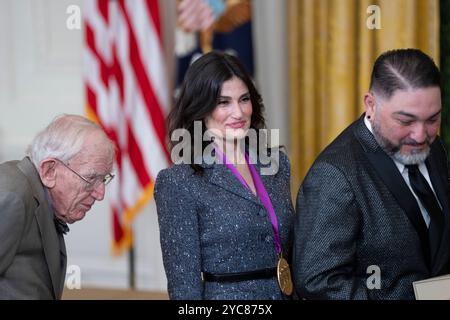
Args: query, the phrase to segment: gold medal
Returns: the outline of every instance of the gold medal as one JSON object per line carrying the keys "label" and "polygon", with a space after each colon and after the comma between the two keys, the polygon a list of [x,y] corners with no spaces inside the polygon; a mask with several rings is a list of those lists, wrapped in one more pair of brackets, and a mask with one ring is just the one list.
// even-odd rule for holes
{"label": "gold medal", "polygon": [[292,294],[293,290],[293,284],[290,271],[289,265],[287,261],[280,255],[277,266],[277,277],[279,285],[281,290],[285,295],[289,296]]}

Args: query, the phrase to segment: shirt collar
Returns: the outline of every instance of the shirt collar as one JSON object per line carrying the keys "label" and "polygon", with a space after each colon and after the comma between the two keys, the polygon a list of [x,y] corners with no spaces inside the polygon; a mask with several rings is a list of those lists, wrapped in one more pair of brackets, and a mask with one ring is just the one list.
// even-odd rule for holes
{"label": "shirt collar", "polygon": [[61,219],[56,216],[52,201],[47,188],[44,187],[45,196],[49,206],[51,209],[53,213],[53,218],[56,230],[60,233],[64,234],[64,235],[68,233],[70,230],[66,222],[62,221]]}

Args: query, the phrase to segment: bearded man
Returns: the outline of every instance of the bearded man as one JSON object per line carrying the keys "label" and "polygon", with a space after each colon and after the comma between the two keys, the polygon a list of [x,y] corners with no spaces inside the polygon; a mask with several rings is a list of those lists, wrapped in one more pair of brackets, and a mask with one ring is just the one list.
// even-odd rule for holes
{"label": "bearded man", "polygon": [[442,108],[441,101],[440,72],[431,58],[416,48],[387,51],[377,58],[373,68],[369,92],[364,95],[365,113],[345,130],[321,153],[312,166],[299,190],[296,206],[295,240],[293,256],[293,274],[298,296],[308,299],[414,299],[413,282],[449,272],[450,242],[447,154],[442,140],[438,137]]}

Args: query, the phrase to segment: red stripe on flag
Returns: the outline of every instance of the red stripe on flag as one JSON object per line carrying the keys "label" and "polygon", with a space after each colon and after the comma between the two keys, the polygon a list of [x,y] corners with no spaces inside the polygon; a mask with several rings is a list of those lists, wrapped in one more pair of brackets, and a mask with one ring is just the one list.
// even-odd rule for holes
{"label": "red stripe on flag", "polygon": [[145,1],[147,10],[152,23],[157,33],[160,43],[162,43],[161,34],[160,20],[159,11],[159,7],[158,0],[147,0]]}
{"label": "red stripe on flag", "polygon": [[97,101],[95,93],[93,91],[87,83],[85,83],[85,87],[87,102],[89,106],[96,115],[97,115]]}
{"label": "red stripe on flag", "polygon": [[122,163],[121,159],[122,155],[121,156],[121,151],[119,147],[118,137],[116,132],[114,128],[108,127],[105,126],[101,118],[98,113],[97,100],[96,96],[94,92],[90,86],[86,83],[85,82],[85,86],[86,96],[87,102],[92,111],[96,116],[99,123],[98,123],[104,130],[107,135],[114,143],[116,147],[116,162],[120,168]]}
{"label": "red stripe on flag", "polygon": [[[107,25],[109,22],[109,0],[99,0],[97,4],[99,12],[100,12],[104,19]],[[88,0],[90,1],[92,0]]]}
{"label": "red stripe on flag", "polygon": [[120,219],[120,217],[118,211],[117,212],[116,208],[112,208],[113,228],[113,233],[114,239],[116,243],[119,243],[122,238],[123,238],[124,234],[124,233]]}
{"label": "red stripe on flag", "polygon": [[[142,187],[145,187],[151,179],[146,167],[141,150],[136,142],[136,139],[132,130],[132,126],[129,120],[125,119],[128,139],[127,144],[129,157],[133,167],[140,182]],[[122,108],[123,110],[124,96],[124,82],[122,68],[119,60],[117,56],[116,47],[113,43],[113,65],[111,69],[114,76],[117,82],[119,88],[120,100]],[[121,158],[120,161],[121,164]]]}
{"label": "red stripe on flag", "polygon": [[147,171],[144,163],[142,154],[131,130],[128,126],[128,151],[130,160],[133,165],[133,167],[136,171],[137,176],[140,182],[142,187],[145,187],[151,180]]}
{"label": "red stripe on flag", "polygon": [[88,23],[86,23],[85,32],[86,42],[89,48],[97,59],[99,63],[102,82],[104,83],[105,87],[108,87],[108,80],[110,71],[103,58],[99,53],[96,46],[95,35],[91,27]]}
{"label": "red stripe on flag", "polygon": [[112,71],[111,71],[117,82],[119,89],[120,97],[120,101],[121,105],[123,105],[124,99],[124,82],[122,69],[117,55],[117,48],[115,42],[112,46],[113,54],[113,62]]}

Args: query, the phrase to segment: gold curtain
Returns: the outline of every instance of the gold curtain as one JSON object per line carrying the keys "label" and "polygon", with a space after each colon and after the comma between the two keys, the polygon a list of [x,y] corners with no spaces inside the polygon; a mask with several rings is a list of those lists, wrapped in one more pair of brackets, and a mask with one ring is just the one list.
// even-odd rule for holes
{"label": "gold curtain", "polygon": [[[388,49],[414,47],[419,48],[434,58],[437,64],[439,60],[439,0],[288,0],[288,24],[290,99],[290,154],[292,166],[292,176],[294,197],[304,176],[321,150],[364,111],[363,94],[368,90],[372,65],[378,55]],[[379,7],[381,29],[369,29],[366,23],[374,11],[366,12],[371,4]]]}

